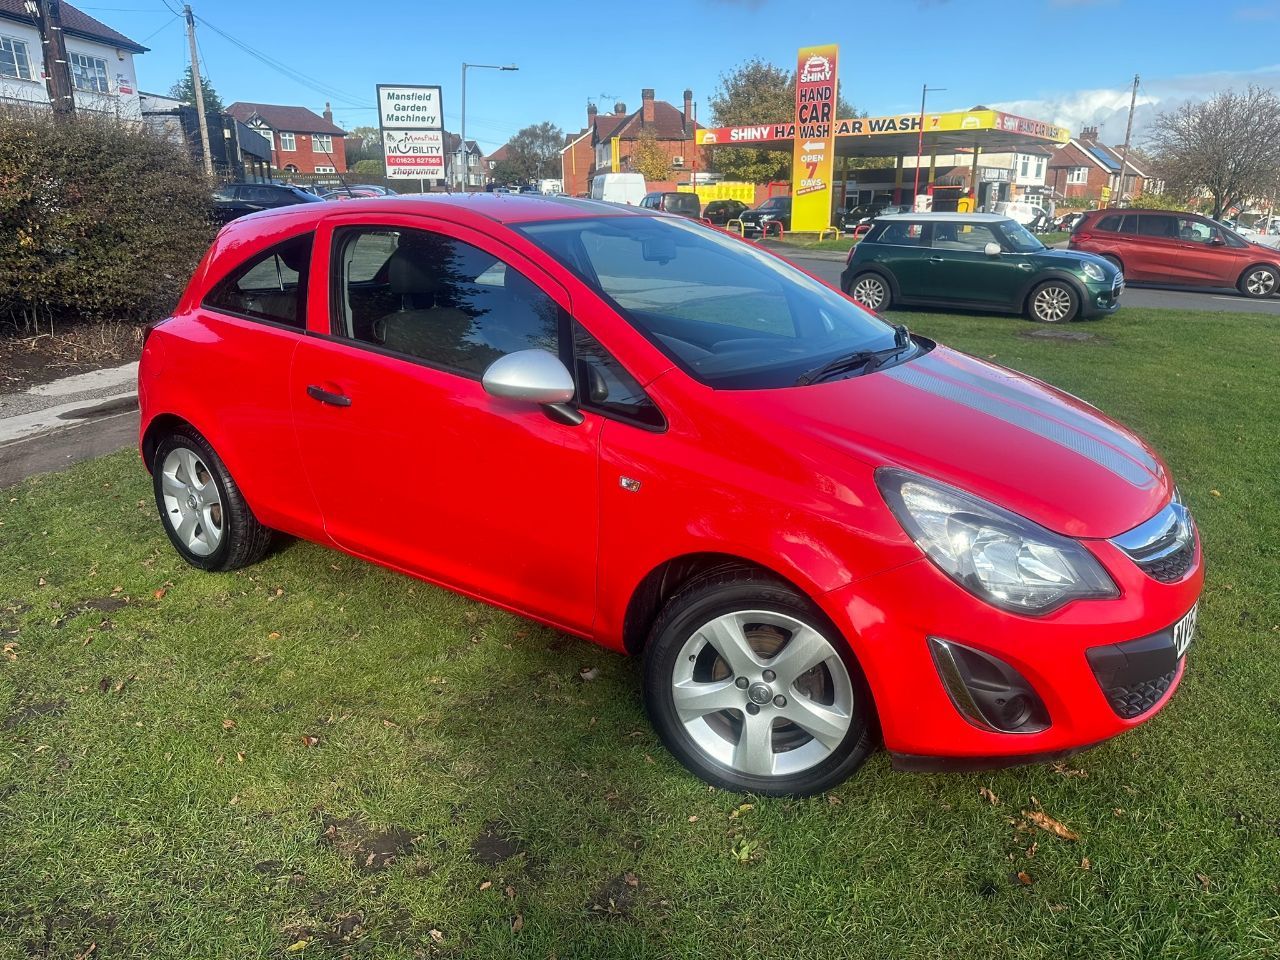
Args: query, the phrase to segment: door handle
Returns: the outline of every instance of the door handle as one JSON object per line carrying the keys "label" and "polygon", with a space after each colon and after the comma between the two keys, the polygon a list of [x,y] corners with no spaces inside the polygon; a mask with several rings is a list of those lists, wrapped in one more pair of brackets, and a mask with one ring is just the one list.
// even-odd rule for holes
{"label": "door handle", "polygon": [[945,262],[944,258],[937,256],[934,256],[927,258],[927,262],[931,263],[938,264]]}
{"label": "door handle", "polygon": [[312,398],[323,403],[339,407],[347,407],[351,405],[351,398],[339,393],[328,391],[317,385],[309,385],[307,388],[307,394]]}
{"label": "door handle", "polygon": [[1030,270],[1034,269],[1033,265],[1029,263],[1024,262],[1018,264],[1018,268],[1025,270]]}

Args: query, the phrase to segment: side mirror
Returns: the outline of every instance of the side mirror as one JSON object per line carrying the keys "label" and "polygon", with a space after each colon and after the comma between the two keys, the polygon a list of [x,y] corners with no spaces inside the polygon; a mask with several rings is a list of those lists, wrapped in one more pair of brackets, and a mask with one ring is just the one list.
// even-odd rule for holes
{"label": "side mirror", "polygon": [[984,253],[989,257],[998,257],[1002,252],[1002,247],[997,242],[987,242],[984,247]]}
{"label": "side mirror", "polygon": [[561,422],[575,424],[583,422],[582,414],[571,405],[575,392],[575,385],[569,372],[556,356],[542,349],[529,349],[508,354],[494,361],[485,371],[482,377],[482,388],[492,396],[540,405],[546,408],[548,415]]}
{"label": "side mirror", "polygon": [[1209,245],[1225,245],[1225,240],[1221,234],[1215,234],[1210,238]]}

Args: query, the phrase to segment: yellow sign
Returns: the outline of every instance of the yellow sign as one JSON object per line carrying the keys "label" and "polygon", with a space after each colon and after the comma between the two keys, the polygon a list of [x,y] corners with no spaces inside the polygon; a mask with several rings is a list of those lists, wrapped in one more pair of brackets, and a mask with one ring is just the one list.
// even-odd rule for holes
{"label": "yellow sign", "polygon": [[[977,131],[1014,133],[1056,143],[1066,143],[1070,137],[1069,131],[1061,126],[992,110],[974,110],[924,115],[924,130],[925,134],[939,132]],[[795,122],[701,129],[695,134],[697,145],[742,145],[792,139],[795,135]],[[919,113],[835,120],[835,137],[857,137],[907,133],[916,135],[921,127]]]}
{"label": "yellow sign", "polygon": [[835,149],[838,47],[834,44],[803,47],[798,51],[792,170],[792,195],[791,230],[799,232],[815,232],[830,226]]}
{"label": "yellow sign", "polygon": [[1109,186],[1104,186],[1101,190],[1101,194],[1100,199],[1102,204],[1106,204],[1110,200],[1112,193],[1112,188]]}
{"label": "yellow sign", "polygon": [[611,172],[619,172],[620,166],[619,141],[619,137],[613,137],[610,142],[611,150]]}

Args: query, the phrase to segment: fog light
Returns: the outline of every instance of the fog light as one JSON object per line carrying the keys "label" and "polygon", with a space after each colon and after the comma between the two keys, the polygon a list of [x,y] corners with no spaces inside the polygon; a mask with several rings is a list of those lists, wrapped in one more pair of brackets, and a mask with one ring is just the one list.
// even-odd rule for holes
{"label": "fog light", "polygon": [[995,657],[955,642],[929,636],[930,651],[942,682],[954,706],[970,722],[983,729],[1008,733],[1036,733],[1048,728],[1050,721],[1044,705],[1028,681],[1011,666]]}

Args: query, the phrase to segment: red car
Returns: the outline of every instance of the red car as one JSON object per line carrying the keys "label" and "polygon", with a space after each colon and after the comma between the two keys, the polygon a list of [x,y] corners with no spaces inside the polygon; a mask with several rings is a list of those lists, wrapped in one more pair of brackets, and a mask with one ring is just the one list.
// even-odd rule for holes
{"label": "red car", "polygon": [[879,735],[901,768],[993,766],[1057,756],[1109,738],[1152,717],[1182,677],[1203,579],[1198,537],[1166,467],[1142,441],[1086,403],[1046,385],[890,326],[842,294],[756,246],[680,217],[563,198],[467,195],[301,206],[244,218],[221,230],[172,316],[149,331],[140,367],[141,448],[169,540],[191,565],[226,571],[261,559],[274,530],[314,541],[487,601],[644,660],[644,702],[666,746],[695,773],[720,786],[768,794],[806,794],[830,788],[860,766]]}
{"label": "red car", "polygon": [[1083,214],[1069,240],[1069,248],[1103,256],[1122,270],[1127,281],[1214,287],[1234,287],[1247,297],[1262,298],[1274,295],[1280,282],[1280,250],[1251,242],[1209,218],[1187,213],[1142,209],[1092,210]]}

